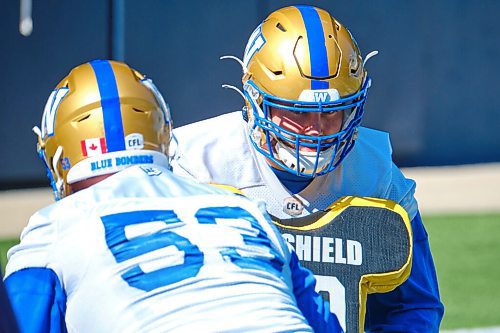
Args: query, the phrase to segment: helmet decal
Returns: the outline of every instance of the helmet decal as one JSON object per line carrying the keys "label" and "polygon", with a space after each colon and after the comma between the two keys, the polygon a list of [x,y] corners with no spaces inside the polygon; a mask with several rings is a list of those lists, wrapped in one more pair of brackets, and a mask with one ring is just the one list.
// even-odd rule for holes
{"label": "helmet decal", "polygon": [[[310,59],[310,63],[315,65],[311,67],[311,76],[317,78],[325,78],[329,76],[328,62],[326,45],[325,44],[325,35],[321,21],[317,11],[314,7],[302,5],[304,6],[296,6],[299,10],[303,18],[306,30],[309,47]],[[329,89],[328,81],[313,80],[311,82],[311,89]]]}
{"label": "helmet decal", "polygon": [[243,62],[246,66],[253,56],[258,50],[262,48],[266,41],[262,33],[261,25],[259,25],[252,34],[246,47],[244,54]]}
{"label": "helmet decal", "polygon": [[144,138],[142,134],[140,133],[131,133],[125,137],[126,147],[127,150],[143,149],[144,147]]}
{"label": "helmet decal", "polygon": [[313,102],[330,103],[340,99],[340,95],[336,89],[319,89],[315,90],[304,90],[300,95],[298,101]]}
{"label": "helmet decal", "polygon": [[62,100],[69,91],[69,88],[63,87],[53,91],[49,97],[45,106],[44,111],[42,118],[41,129],[41,137],[52,136],[54,133],[54,125],[57,109]]}
{"label": "helmet decal", "polygon": [[102,138],[94,138],[86,139],[81,141],[82,155],[85,157],[89,157],[106,153],[108,152],[107,149],[105,138],[101,137]]}
{"label": "helmet decal", "polygon": [[101,102],[103,113],[106,145],[109,152],[120,151],[125,149],[124,136],[120,103],[115,76],[110,64],[108,60],[95,60],[90,62],[96,76],[99,91],[101,98]]}

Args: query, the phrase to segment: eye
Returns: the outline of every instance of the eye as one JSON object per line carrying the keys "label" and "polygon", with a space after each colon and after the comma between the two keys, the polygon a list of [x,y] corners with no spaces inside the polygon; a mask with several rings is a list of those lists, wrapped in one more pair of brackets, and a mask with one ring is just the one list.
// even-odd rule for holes
{"label": "eye", "polygon": [[337,113],[339,111],[337,110],[332,110],[334,111],[330,111],[324,112],[324,114],[329,115],[333,115]]}

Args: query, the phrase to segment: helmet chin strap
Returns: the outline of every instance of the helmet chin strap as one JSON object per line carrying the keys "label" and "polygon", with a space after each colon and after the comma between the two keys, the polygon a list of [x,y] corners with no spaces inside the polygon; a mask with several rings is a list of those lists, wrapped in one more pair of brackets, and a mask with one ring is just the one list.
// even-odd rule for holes
{"label": "helmet chin strap", "polygon": [[[44,164],[46,168],[47,173],[54,195],[56,201],[60,200],[64,194],[64,184],[63,180],[60,176],[57,169],[57,163],[58,163],[62,153],[62,148],[63,147],[59,146],[54,156],[52,164],[52,168],[49,167],[45,158],[45,156],[41,129],[37,126],[33,126],[32,131],[37,135],[38,141],[38,146],[37,151],[40,158]],[[56,176],[56,179],[53,177]],[[54,170],[54,172],[51,171]]]}
{"label": "helmet chin strap", "polygon": [[229,89],[231,89],[239,93],[239,94],[245,101],[245,97],[242,91],[238,88],[232,85],[226,84],[222,84],[222,88]]}
{"label": "helmet chin strap", "polygon": [[372,51],[366,55],[364,60],[363,61],[363,67],[364,67],[369,59],[379,54],[378,50],[373,50],[375,51]]}
{"label": "helmet chin strap", "polygon": [[[295,171],[297,171],[297,164],[300,164],[300,170],[298,170],[301,173],[311,174],[320,172],[326,168],[329,164],[335,150],[333,146],[324,151],[321,151],[318,155],[316,151],[307,152],[305,151],[300,151],[298,158],[295,154],[296,153],[296,149],[283,144],[277,140],[275,147],[279,159],[289,168]],[[313,170],[317,159],[318,161],[316,170]]]}
{"label": "helmet chin strap", "polygon": [[222,60],[226,59],[230,59],[234,60],[238,62],[242,68],[243,73],[246,74],[248,70],[248,69],[241,59],[238,58],[238,57],[230,55],[224,55],[226,56],[222,56],[218,59]]}
{"label": "helmet chin strap", "polygon": [[[227,56],[222,56],[218,59],[222,60],[227,59],[231,59],[236,61],[240,64],[242,68],[243,74],[246,74],[247,72],[247,68],[243,62],[243,61],[238,58],[235,56],[229,55],[225,55]],[[245,101],[245,97],[242,91],[238,88],[232,85],[226,84],[222,84],[222,87],[227,89],[231,89],[239,93],[239,94]]]}

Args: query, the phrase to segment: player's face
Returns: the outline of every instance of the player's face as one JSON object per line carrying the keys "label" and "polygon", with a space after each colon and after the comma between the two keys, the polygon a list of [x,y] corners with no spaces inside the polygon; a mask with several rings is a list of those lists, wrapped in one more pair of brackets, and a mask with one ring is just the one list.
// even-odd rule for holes
{"label": "player's face", "polygon": [[[327,135],[335,134],[340,131],[342,125],[343,111],[327,112],[296,112],[288,110],[284,110],[276,107],[270,107],[271,119],[273,122],[287,130],[299,134],[312,136]],[[301,147],[301,150],[306,151],[314,151],[315,148]]]}

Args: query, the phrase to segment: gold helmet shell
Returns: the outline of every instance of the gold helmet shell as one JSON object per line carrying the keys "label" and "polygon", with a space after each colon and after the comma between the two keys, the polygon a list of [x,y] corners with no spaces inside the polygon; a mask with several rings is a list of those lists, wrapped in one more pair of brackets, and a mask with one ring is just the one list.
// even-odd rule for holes
{"label": "gold helmet shell", "polygon": [[[335,88],[341,97],[352,95],[360,90],[364,82],[366,74],[359,48],[348,30],[325,10],[310,6],[292,6],[280,9],[270,14],[255,31],[246,48],[243,61],[247,68],[247,75],[243,78],[244,83],[249,77],[265,93],[289,100],[299,100],[303,90]],[[260,34],[262,41],[258,41]]]}
{"label": "gold helmet shell", "polygon": [[[360,51],[354,39],[348,30],[325,10],[307,5],[300,5],[279,9],[270,14],[257,28],[252,34],[247,44],[242,62],[244,73],[242,80],[245,105],[242,115],[248,123],[250,139],[255,149],[283,169],[299,176],[314,177],[334,170],[346,156],[353,146],[363,113],[363,108],[369,86],[371,82],[364,68]],[[338,133],[323,135],[304,135],[288,130],[272,121],[269,111],[272,107],[291,112],[312,112],[323,113],[342,112],[342,127]]]}
{"label": "gold helmet shell", "polygon": [[69,194],[68,185],[88,178],[116,172],[135,164],[154,164],[168,166],[168,150],[171,137],[171,118],[169,110],[162,96],[151,80],[124,63],[105,60],[95,60],[76,67],[59,83],[49,97],[42,116],[41,129],[35,128],[38,135],[38,151],[47,168],[47,172],[57,200]]}

